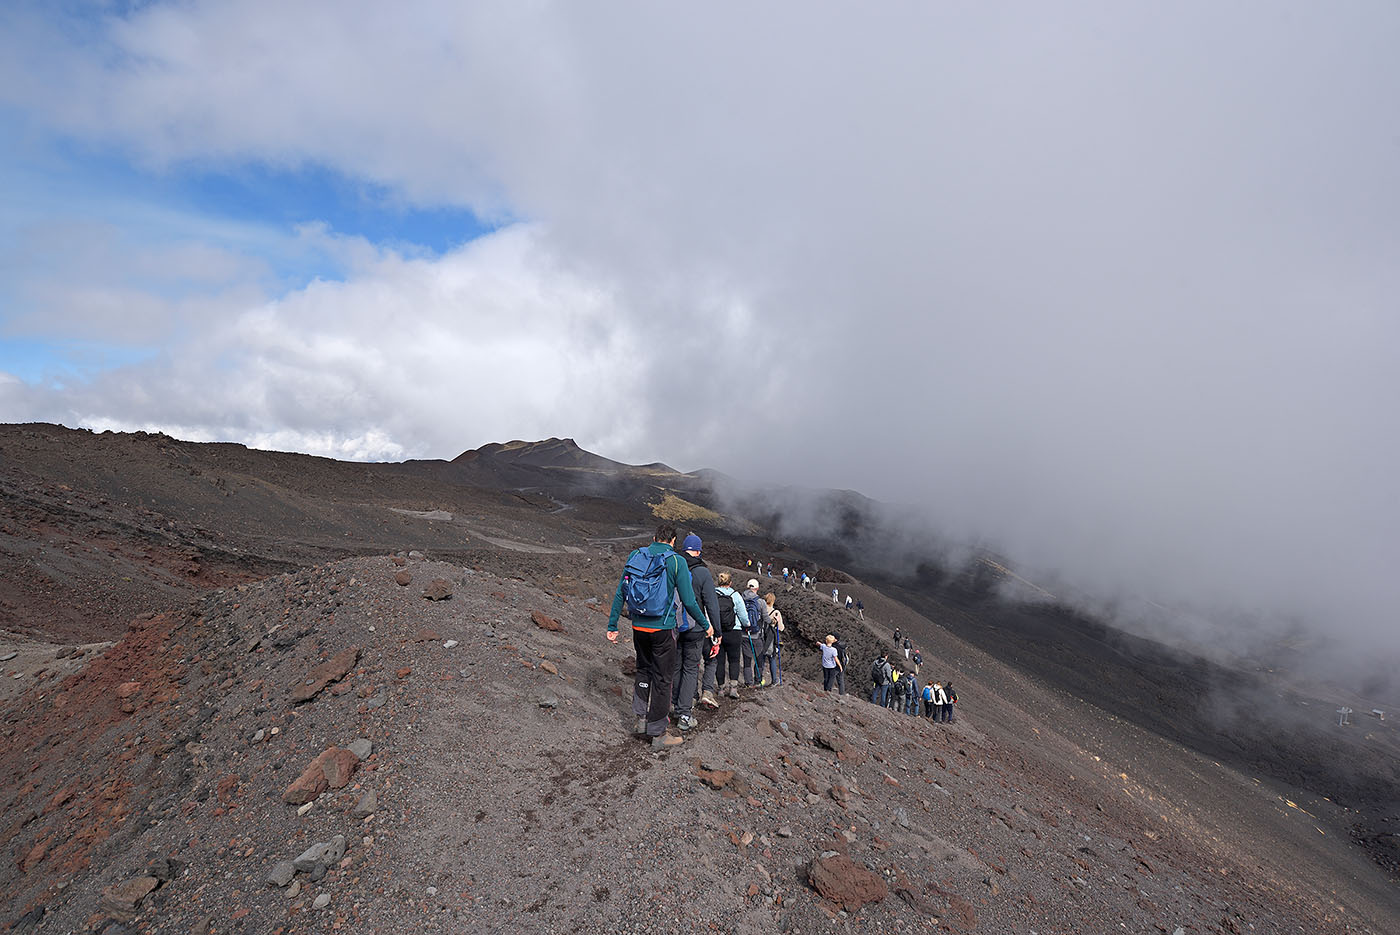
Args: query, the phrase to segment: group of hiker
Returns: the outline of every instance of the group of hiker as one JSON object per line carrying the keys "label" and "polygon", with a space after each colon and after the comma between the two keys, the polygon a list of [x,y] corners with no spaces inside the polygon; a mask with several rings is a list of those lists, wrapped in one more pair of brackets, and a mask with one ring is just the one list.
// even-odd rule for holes
{"label": "group of hiker", "polygon": [[[696,706],[717,710],[721,698],[738,699],[740,688],[761,688],[782,684],[782,639],[787,627],[772,592],[760,596],[758,579],[748,578],[743,592],[735,589],[730,572],[713,574],[701,557],[702,539],[690,532],[676,551],[677,529],[669,522],[658,526],[652,543],[630,553],[617,587],[608,620],[607,639],[617,642],[619,618],[626,606],[632,626],[636,665],[632,706],[637,734],[651,738],[654,747],[682,744],[683,737],[670,731],[672,721],[683,732],[697,727]],[[921,688],[916,675],[923,659],[907,637],[903,641],[904,656],[913,664],[907,672],[895,670],[885,652],[872,666],[872,702],[913,715],[923,714],[933,720],[950,721],[957,696],[949,682],[937,681]],[[823,691],[845,693],[849,662],[846,643],[833,633],[821,640]],[[899,646],[900,632],[893,632]]]}
{"label": "group of hiker", "polygon": [[759,595],[759,580],[750,578],[742,592],[735,590],[729,571],[714,576],[701,558],[702,539],[691,532],[676,551],[677,528],[668,522],[657,527],[653,543],[630,553],[616,591],[608,622],[608,639],[617,642],[618,622],[625,603],[631,619],[636,656],[633,703],[637,734],[651,737],[655,747],[682,744],[683,738],[668,731],[673,713],[677,728],[687,732],[699,723],[694,713],[696,704],[716,710],[722,697],[738,698],[740,686],[761,688],[782,683],[781,638],[786,626],[773,593]]}
{"label": "group of hiker", "polygon": [[[940,679],[920,685],[917,666],[904,672],[895,668],[887,653],[880,653],[871,667],[872,703],[913,716],[924,716],[935,721],[951,723],[957,694],[950,681]],[[906,647],[906,658],[911,658]]]}

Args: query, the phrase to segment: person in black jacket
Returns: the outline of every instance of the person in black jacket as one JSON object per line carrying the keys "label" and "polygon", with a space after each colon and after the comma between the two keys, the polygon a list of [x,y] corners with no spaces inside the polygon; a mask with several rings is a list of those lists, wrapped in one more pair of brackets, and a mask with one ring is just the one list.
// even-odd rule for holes
{"label": "person in black jacket", "polygon": [[712,575],[700,556],[702,540],[692,532],[682,542],[682,553],[688,565],[692,582],[692,588],[708,619],[699,621],[692,620],[682,606],[677,622],[676,672],[673,681],[672,713],[680,730],[689,730],[699,723],[692,713],[697,694],[702,659],[708,657],[716,632],[715,622],[719,621],[719,607]]}

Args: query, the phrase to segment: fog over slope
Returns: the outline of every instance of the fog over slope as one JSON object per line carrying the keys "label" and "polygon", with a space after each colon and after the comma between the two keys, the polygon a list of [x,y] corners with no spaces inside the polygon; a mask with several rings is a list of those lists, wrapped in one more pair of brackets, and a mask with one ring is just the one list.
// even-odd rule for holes
{"label": "fog over slope", "polygon": [[[1350,646],[1397,642],[1400,463],[1393,428],[1400,391],[1400,128],[1395,107],[1400,8],[1382,3],[1173,4],[1168,10],[1095,3],[970,8],[905,4],[864,12],[827,4],[712,5],[690,9],[637,5],[407,3],[391,15],[370,5],[154,3],[74,29],[40,4],[3,13],[0,96],[37,128],[84,143],[118,146],[155,172],[247,165],[323,166],[409,205],[468,207],[502,222],[499,231],[440,253],[305,227],[286,237],[337,257],[341,277],[278,285],[241,265],[251,248],[209,235],[199,270],[171,289],[161,244],[118,226],[95,264],[30,236],[5,239],[5,340],[82,333],[140,345],[142,360],[75,379],[0,379],[0,419],[136,428],[360,458],[447,457],[485,442],[563,434],[618,460],[716,468],[752,481],[853,488],[891,504],[911,536],[992,548],[1089,601],[1156,602],[1207,627],[1241,613],[1346,637]],[[33,219],[33,231],[90,231],[95,222],[74,207]],[[140,308],[141,337],[124,337],[123,309]]]}

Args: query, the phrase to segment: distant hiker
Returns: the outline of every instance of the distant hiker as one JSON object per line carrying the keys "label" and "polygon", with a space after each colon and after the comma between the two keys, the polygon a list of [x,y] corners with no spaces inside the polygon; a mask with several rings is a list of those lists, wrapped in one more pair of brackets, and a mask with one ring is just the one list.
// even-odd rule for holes
{"label": "distant hiker", "polygon": [[893,631],[893,640],[897,646],[900,642],[901,636],[901,632],[899,627],[895,627]]}
{"label": "distant hiker", "polygon": [[773,566],[771,561],[768,561],[766,568],[766,575],[771,578],[773,577]]}
{"label": "distant hiker", "polygon": [[782,576],[785,584],[788,583],[789,577],[789,568],[785,565],[781,570]]}
{"label": "distant hiker", "polygon": [[906,636],[903,641],[903,649],[906,660],[911,659],[912,643],[909,637]]}
{"label": "distant hiker", "polygon": [[947,714],[946,710],[949,706],[947,694],[941,682],[935,680],[933,695],[933,701],[935,708],[935,720],[940,721],[946,721],[951,716]]}
{"label": "distant hiker", "polygon": [[890,694],[893,682],[893,671],[888,659],[888,653],[882,653],[872,665],[871,675],[872,687],[872,703],[882,707],[887,706],[887,696]]}
{"label": "distant hiker", "polygon": [[677,642],[676,671],[672,694],[673,709],[677,718],[677,726],[682,730],[689,730],[699,724],[692,712],[697,690],[702,659],[708,658],[710,646],[716,634],[715,625],[719,619],[719,605],[711,572],[700,557],[702,542],[699,536],[692,533],[683,540],[682,549],[691,576],[692,588],[706,614],[704,619],[696,621],[681,607],[677,622]]}
{"label": "distant hiker", "polygon": [[943,683],[943,689],[946,700],[942,710],[942,720],[946,722],[950,722],[954,720],[954,709],[958,699],[957,694],[950,681]]}
{"label": "distant hiker", "polygon": [[759,582],[755,579],[749,579],[742,597],[749,620],[747,637],[741,644],[741,653],[743,653],[744,681],[746,685],[759,685],[762,681],[761,667],[767,663],[763,657],[769,624],[766,604],[758,594]]}
{"label": "distant hiker", "polygon": [[849,610],[853,609],[854,601],[851,595],[848,593],[845,598],[845,609]]}
{"label": "distant hiker", "polygon": [[808,575],[805,571],[801,575],[801,585],[803,589],[808,589],[810,585],[810,580]]}
{"label": "distant hiker", "polygon": [[934,688],[932,682],[925,685],[922,695],[924,704],[924,713],[926,717],[931,720],[937,719],[938,710],[934,703]]}
{"label": "distant hiker", "polygon": [[920,712],[921,699],[919,682],[913,671],[905,674],[907,684],[906,689],[904,713],[908,715],[918,716]]}
{"label": "distant hiker", "polygon": [[717,687],[722,690],[728,681],[729,688],[724,693],[731,698],[738,698],[737,689],[741,674],[742,644],[747,642],[746,632],[749,626],[749,620],[744,602],[738,593],[730,586],[732,578],[730,572],[721,572],[718,577],[716,590],[721,626],[721,651],[717,667]]}
{"label": "distant hiker", "polygon": [[860,599],[856,599],[856,609],[859,617],[862,621],[864,620],[863,613],[863,603]]}
{"label": "distant hiker", "polygon": [[906,708],[909,685],[907,674],[896,671],[891,702],[886,706],[900,712]]}
{"label": "distant hiker", "polygon": [[919,673],[922,662],[921,652],[916,648],[913,653],[912,660],[914,666],[913,671],[917,674]]}
{"label": "distant hiker", "polygon": [[828,634],[820,645],[822,656],[823,682],[823,691],[830,692],[842,670],[839,652],[836,647],[836,635]]}
{"label": "distant hiker", "polygon": [[753,564],[753,560],[754,559],[750,558],[746,560],[746,568],[752,568]]}
{"label": "distant hiker", "polygon": [[608,620],[608,640],[617,642],[618,621],[624,602],[628,603],[636,658],[636,672],[634,683],[633,712],[637,719],[635,732],[653,737],[654,743],[669,746],[683,742],[680,736],[667,734],[676,649],[676,607],[675,596],[679,594],[681,605],[697,622],[705,617],[695,597],[687,564],[674,549],[676,530],[669,522],[658,526],[653,544],[635,550],[629,555],[620,579]]}
{"label": "distant hiker", "polygon": [[840,663],[836,676],[840,695],[844,696],[847,692],[846,687],[845,675],[850,665],[847,646],[838,633],[835,638],[834,646],[837,652],[837,657]]}
{"label": "distant hiker", "polygon": [[833,588],[832,593],[832,600],[834,604],[839,604],[838,593],[840,588]]}
{"label": "distant hiker", "polygon": [[769,629],[765,639],[765,649],[768,667],[767,678],[773,685],[782,684],[781,645],[785,624],[781,611],[775,607],[776,594],[769,592],[763,596],[769,616]]}

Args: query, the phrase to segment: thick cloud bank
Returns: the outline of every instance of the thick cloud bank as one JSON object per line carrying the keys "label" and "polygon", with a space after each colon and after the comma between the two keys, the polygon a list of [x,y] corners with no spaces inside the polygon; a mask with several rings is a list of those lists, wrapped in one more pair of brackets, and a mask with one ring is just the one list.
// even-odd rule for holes
{"label": "thick cloud bank", "polygon": [[50,132],[120,149],[155,172],[190,165],[322,165],[385,188],[411,204],[467,206],[485,216],[529,220],[437,257],[385,245],[349,244],[345,280],[274,289],[218,252],[185,248],[218,282],[196,291],[80,276],[63,253],[9,271],[35,307],[14,319],[41,335],[47,306],[70,328],[110,328],[121,308],[140,309],[143,333],[165,335],[150,357],[83,382],[0,381],[2,417],[145,428],[357,457],[448,456],[485,441],[564,433],[611,457],[720,468],[740,476],[852,488],[920,508],[947,537],[978,540],[1092,593],[1305,618],[1327,630],[1393,641],[1400,475],[1394,426],[1400,391],[1400,131],[1395,103],[1400,12],[1393,4],[949,5],[744,4],[153,3],[75,27],[38,6],[11,9],[0,34],[0,96]]}

